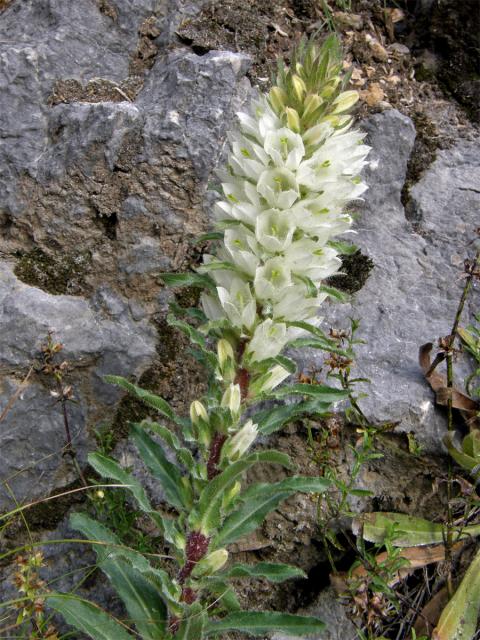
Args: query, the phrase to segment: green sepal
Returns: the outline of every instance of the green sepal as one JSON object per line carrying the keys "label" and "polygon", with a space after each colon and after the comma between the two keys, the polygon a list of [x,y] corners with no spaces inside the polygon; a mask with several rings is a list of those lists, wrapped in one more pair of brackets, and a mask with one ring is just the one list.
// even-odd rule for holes
{"label": "green sepal", "polygon": [[317,297],[318,293],[317,287],[311,279],[304,275],[294,274],[294,279],[300,282],[305,285],[306,291],[306,298],[313,298]]}

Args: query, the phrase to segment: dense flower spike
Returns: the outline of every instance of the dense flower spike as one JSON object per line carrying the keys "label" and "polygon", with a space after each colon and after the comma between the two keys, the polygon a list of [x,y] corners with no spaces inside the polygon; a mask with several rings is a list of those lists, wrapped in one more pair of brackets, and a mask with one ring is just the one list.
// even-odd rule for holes
{"label": "dense flower spike", "polygon": [[275,85],[268,96],[255,101],[250,113],[238,113],[239,130],[229,136],[228,170],[222,177],[223,199],[216,204],[218,227],[224,231],[224,242],[214,256],[206,255],[201,270],[209,273],[216,285],[216,293],[203,293],[202,307],[210,320],[227,319],[248,343],[246,353],[252,363],[275,357],[299,330],[288,325],[292,322],[304,321],[318,325],[318,309],[326,296],[320,289],[322,281],[341,269],[341,261],[330,241],[350,228],[352,218],[345,211],[345,206],[362,195],[366,188],[359,176],[370,148],[363,144],[364,134],[351,128],[352,118],[344,114],[358,99],[355,91],[342,91],[343,84],[340,79],[341,59],[336,39],[331,36],[320,50],[314,43],[301,42],[288,71],[280,64]]}

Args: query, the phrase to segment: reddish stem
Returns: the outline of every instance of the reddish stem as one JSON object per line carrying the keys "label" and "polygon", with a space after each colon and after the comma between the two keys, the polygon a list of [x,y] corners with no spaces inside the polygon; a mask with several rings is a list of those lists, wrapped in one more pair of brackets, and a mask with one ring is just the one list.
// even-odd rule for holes
{"label": "reddish stem", "polygon": [[210,539],[200,532],[195,532],[190,533],[187,539],[186,550],[186,561],[179,573],[178,580],[182,585],[190,575],[198,561],[206,554],[209,545]]}
{"label": "reddish stem", "polygon": [[221,451],[224,443],[226,439],[226,435],[217,433],[214,437],[211,445],[210,450],[209,458],[207,464],[207,474],[208,480],[213,479],[220,472],[217,466],[220,459]]}
{"label": "reddish stem", "polygon": [[241,395],[241,399],[244,400],[247,398],[249,390],[250,375],[247,369],[243,368],[238,370],[234,383],[240,386]]}

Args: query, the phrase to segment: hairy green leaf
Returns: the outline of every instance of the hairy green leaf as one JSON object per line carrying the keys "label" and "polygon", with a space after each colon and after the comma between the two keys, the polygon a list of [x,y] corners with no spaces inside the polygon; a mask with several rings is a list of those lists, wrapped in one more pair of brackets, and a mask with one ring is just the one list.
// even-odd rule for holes
{"label": "hairy green leaf", "polygon": [[277,508],[280,503],[296,492],[315,493],[320,493],[326,490],[330,483],[323,478],[307,477],[300,477],[296,476],[276,483],[257,483],[248,488],[241,498],[242,502],[238,509],[228,516],[213,541],[213,546],[218,547],[230,544],[252,532],[259,527],[267,515],[272,511]]}
{"label": "hairy green leaf", "polygon": [[144,420],[140,423],[135,423],[138,428],[150,430],[162,438],[165,442],[176,454],[178,461],[186,467],[189,472],[193,472],[195,466],[195,462],[193,457],[191,451],[183,447],[175,434],[168,428],[155,422],[152,422],[148,420]]}
{"label": "hairy green leaf", "polygon": [[154,477],[159,480],[168,502],[180,511],[191,508],[193,503],[193,497],[191,489],[183,482],[182,477],[178,469],[175,465],[168,461],[160,445],[149,436],[144,429],[134,423],[132,430],[133,439],[142,459],[145,463]]}
{"label": "hairy green leaf", "polygon": [[168,524],[157,511],[154,510],[142,485],[129,473],[124,469],[114,460],[97,452],[88,455],[88,463],[103,477],[113,479],[122,484],[131,492],[142,510],[149,515],[165,535],[168,530]]}
{"label": "hairy green leaf", "polygon": [[[369,542],[382,543],[388,535],[390,531],[394,531],[395,536],[391,543],[398,547],[407,547],[443,543],[447,534],[446,525],[434,523],[424,519],[399,513],[385,512],[366,513],[355,519],[352,527],[355,535],[360,535]],[[480,525],[473,525],[455,529],[461,538],[480,535]]]}
{"label": "hairy green leaf", "polygon": [[122,388],[132,394],[149,406],[155,409],[162,414],[176,423],[177,419],[173,410],[167,402],[162,398],[154,394],[149,391],[135,385],[123,377],[111,375],[105,376],[105,380]]}
{"label": "hairy green leaf", "polygon": [[68,624],[91,637],[94,640],[132,640],[135,636],[128,633],[125,627],[104,611],[98,606],[70,594],[54,594],[46,596],[45,600],[48,605],[63,616]]}
{"label": "hairy green leaf", "polygon": [[279,430],[286,424],[297,418],[310,415],[324,415],[331,407],[331,403],[322,402],[315,399],[311,400],[277,407],[260,412],[252,416],[252,421],[258,425],[259,433],[267,435]]}
{"label": "hairy green leaf", "polygon": [[480,614],[480,550],[474,558],[466,572],[459,586],[451,599],[443,610],[436,628],[432,636],[437,640],[469,640],[473,638],[477,629],[477,625]]}
{"label": "hairy green leaf", "polygon": [[216,292],[216,286],[213,280],[208,275],[188,272],[190,273],[163,273],[159,274],[160,277],[167,286],[176,287],[191,287],[203,289],[209,289]]}
{"label": "hairy green leaf", "polygon": [[199,526],[206,535],[210,534],[220,523],[222,499],[225,493],[236,481],[245,472],[256,463],[261,462],[266,462],[279,464],[285,467],[291,467],[290,457],[285,454],[275,451],[262,451],[253,453],[233,463],[226,469],[212,480],[209,483],[202,492],[199,500],[198,511]]}
{"label": "hairy green leaf", "polygon": [[194,603],[188,610],[185,616],[182,620],[179,629],[175,635],[175,640],[201,640],[204,636],[205,624],[207,620],[207,615],[205,609],[204,611],[199,603]]}
{"label": "hairy green leaf", "polygon": [[157,589],[136,569],[120,559],[104,561],[101,567],[124,603],[132,624],[134,624],[143,639],[148,640],[157,640],[166,631],[167,615],[167,608]]}
{"label": "hairy green leaf", "polygon": [[240,564],[234,565],[221,575],[227,578],[247,578],[262,577],[267,579],[272,582],[279,583],[292,578],[307,578],[305,572],[298,568],[287,564],[277,563],[260,562],[252,565],[244,564]]}
{"label": "hairy green leaf", "polygon": [[281,398],[290,396],[291,395],[301,395],[315,398],[326,403],[335,403],[348,398],[349,392],[346,390],[335,388],[319,384],[305,384],[299,383],[292,385],[282,387],[270,393],[269,397]]}
{"label": "hairy green leaf", "polygon": [[243,612],[232,613],[217,621],[209,621],[206,628],[206,636],[220,633],[218,632],[235,631],[239,631],[258,636],[277,631],[288,635],[301,636],[317,633],[323,630],[325,626],[323,622],[317,618],[300,616],[289,614],[273,612],[267,612],[241,611]]}

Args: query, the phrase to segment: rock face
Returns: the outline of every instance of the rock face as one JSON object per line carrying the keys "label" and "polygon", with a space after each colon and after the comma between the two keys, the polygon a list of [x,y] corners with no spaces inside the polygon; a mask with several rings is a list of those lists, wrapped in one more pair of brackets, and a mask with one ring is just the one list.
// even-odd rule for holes
{"label": "rock face", "polygon": [[[248,57],[230,52],[212,52],[200,57],[185,49],[168,51],[175,27],[183,17],[200,9],[202,3],[118,0],[114,2],[86,0],[70,5],[56,0],[38,2],[13,2],[0,17],[0,203],[2,328],[0,358],[0,408],[4,409],[17,392],[48,331],[65,346],[62,353],[73,367],[69,378],[78,404],[69,404],[69,420],[80,461],[84,463],[87,451],[94,446],[93,429],[112,420],[120,395],[100,378],[106,373],[139,376],[151,366],[163,341],[152,321],[163,304],[157,273],[186,267],[191,260],[191,239],[204,229],[207,219],[202,208],[206,182],[219,153],[233,107],[246,88],[240,81],[248,66]],[[8,480],[18,502],[42,497],[74,480],[70,463],[60,457],[65,438],[61,407],[50,394],[51,386],[35,370],[2,421],[0,436],[0,483]],[[0,485],[0,512],[13,503],[7,489]]]}
{"label": "rock face", "polygon": [[[70,461],[62,455],[65,442],[64,420],[49,377],[39,372],[40,347],[49,331],[65,346],[61,356],[70,362],[69,380],[77,403],[68,403],[69,422],[80,465],[95,445],[94,428],[113,424],[120,394],[101,378],[107,373],[146,378],[167,353],[175,390],[164,380],[161,393],[174,402],[188,397],[185,388],[190,372],[176,366],[178,344],[169,344],[162,330],[166,297],[158,278],[158,272],[187,269],[197,259],[191,241],[209,227],[207,182],[222,151],[224,137],[236,107],[251,90],[244,76],[250,63],[246,56],[228,51],[210,51],[201,56],[182,46],[174,34],[182,19],[201,11],[206,2],[177,0],[12,0],[0,14],[0,366],[0,513],[19,503],[40,499],[69,485],[77,478]],[[412,121],[395,111],[386,111],[363,122],[374,151],[366,179],[370,187],[357,224],[356,244],[375,264],[370,276],[348,306],[325,306],[326,324],[345,325],[350,315],[361,319],[360,335],[367,344],[358,348],[358,372],[372,381],[361,407],[374,420],[401,420],[400,430],[412,431],[429,451],[439,452],[446,419],[432,405],[432,395],[417,365],[418,346],[449,332],[461,288],[462,263],[478,217],[480,167],[475,143],[462,141],[442,153],[412,191],[407,213],[400,199],[415,133]],[[355,638],[351,625],[327,592],[308,612],[324,618],[332,628],[324,638]],[[93,558],[53,544],[46,551],[49,579]],[[118,450],[120,459],[141,474],[130,445],[123,443]],[[306,369],[316,365],[316,353],[306,352],[299,355]],[[56,531],[45,534],[52,539],[71,535],[64,520]],[[97,602],[112,604],[103,584],[94,591]],[[306,549],[316,522],[311,518],[300,542]],[[1,583],[0,602],[13,587]],[[69,590],[67,580],[56,585]]]}
{"label": "rock face", "polygon": [[[423,378],[418,362],[418,348],[424,343],[433,342],[450,332],[463,285],[463,262],[469,251],[469,243],[474,238],[478,220],[480,166],[477,142],[461,141],[451,149],[439,152],[437,159],[412,190],[407,220],[401,197],[407,164],[414,143],[415,133],[411,120],[393,110],[372,116],[361,125],[368,133],[372,163],[366,174],[366,181],[369,186],[362,211],[355,226],[357,234],[352,240],[373,260],[374,266],[364,287],[354,295],[351,304],[333,306],[325,315],[327,322],[347,327],[349,316],[361,321],[358,337],[365,340],[367,344],[358,346],[357,374],[372,381],[363,388],[368,395],[360,402],[367,415],[375,421],[401,420],[398,430],[413,431],[419,442],[430,452],[441,451],[441,439],[447,429],[444,413],[433,406],[433,394]],[[455,366],[460,384],[468,370],[463,368],[460,360]],[[305,356],[306,363],[315,361],[315,354],[311,352]],[[464,320],[469,316],[467,308]]]}

